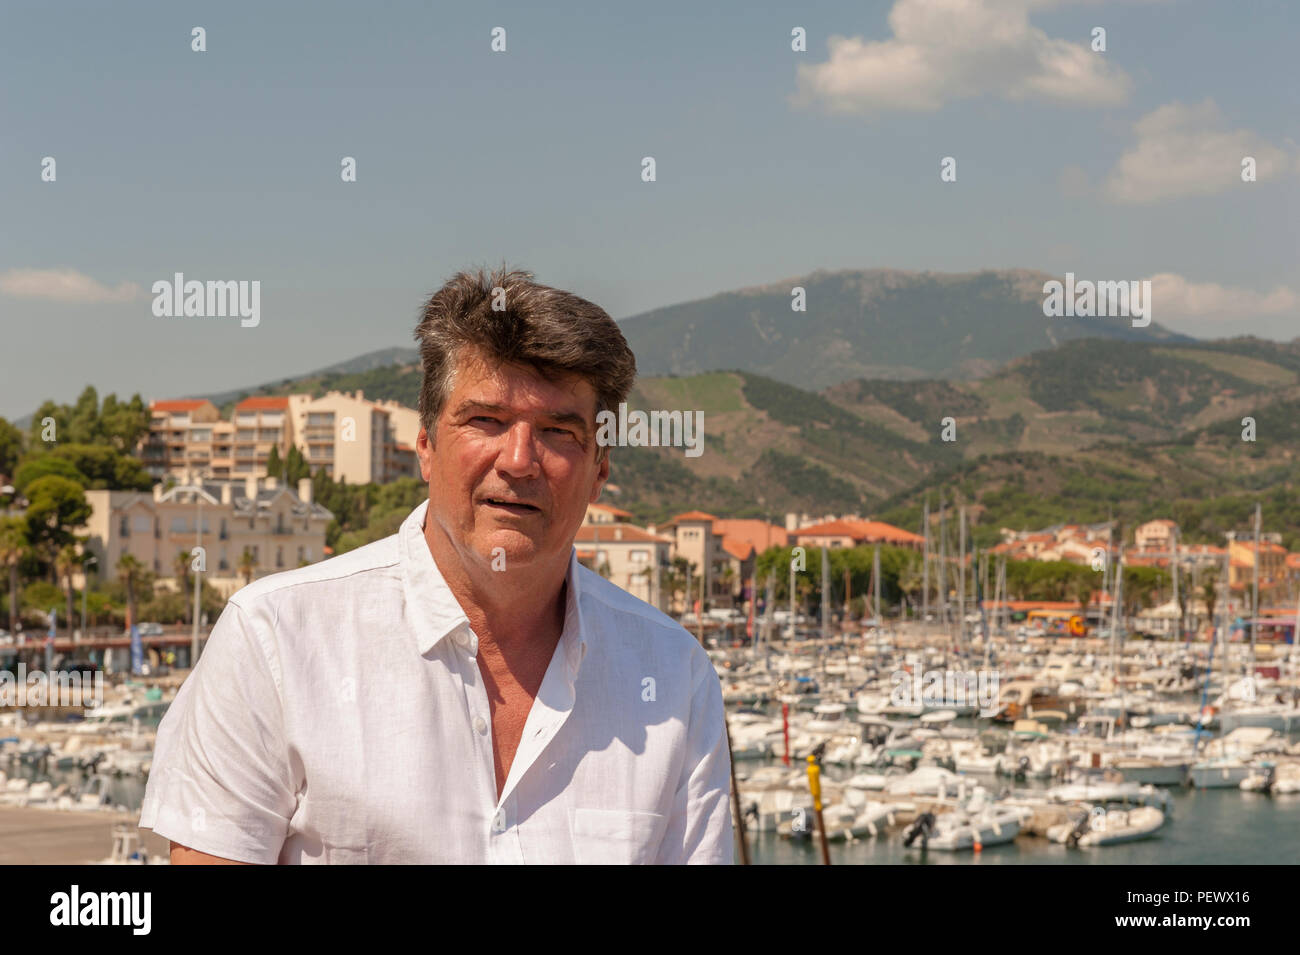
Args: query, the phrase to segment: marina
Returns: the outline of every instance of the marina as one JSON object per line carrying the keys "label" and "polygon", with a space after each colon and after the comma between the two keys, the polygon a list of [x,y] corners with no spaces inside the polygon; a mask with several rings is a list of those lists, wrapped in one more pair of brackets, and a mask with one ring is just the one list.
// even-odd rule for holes
{"label": "marina", "polygon": [[[1293,832],[1300,831],[1300,721],[1296,717],[1298,656],[1291,644],[1215,647],[1208,643],[1063,637],[1025,627],[996,630],[986,649],[975,626],[961,635],[913,622],[779,634],[769,623],[757,628],[758,645],[743,645],[737,626],[715,625],[702,630],[724,697],[735,771],[735,798],[751,861],[757,864],[817,864],[822,830],[832,864],[928,864],[1257,863],[1294,861]],[[103,705],[76,712],[34,706],[0,713],[0,821],[7,860],[102,862],[166,862],[165,847],[135,829],[159,721],[186,675],[183,669],[149,680],[118,677],[106,686]],[[814,757],[822,803],[819,818],[807,771]]]}
{"label": "marina", "polygon": [[[1295,861],[1293,832],[1300,831],[1300,736],[1296,734],[1297,661],[1293,646],[1235,647],[1215,660],[1209,643],[1059,637],[1023,628],[994,635],[986,651],[975,627],[959,642],[930,626],[903,624],[855,633],[841,632],[710,651],[723,686],[736,771],[733,817],[744,829],[752,862],[759,864],[819,863],[819,826],[825,829],[832,864],[908,863],[1089,864],[1285,863]],[[1002,686],[995,706],[971,706],[971,695],[910,697],[900,706],[897,686],[915,688],[920,675],[969,674],[982,667]],[[819,823],[807,767],[814,759],[823,806]]]}

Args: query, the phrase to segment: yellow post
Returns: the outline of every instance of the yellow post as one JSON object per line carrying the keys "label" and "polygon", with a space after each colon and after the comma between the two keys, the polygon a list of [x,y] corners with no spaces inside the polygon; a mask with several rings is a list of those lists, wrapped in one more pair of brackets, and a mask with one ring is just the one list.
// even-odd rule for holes
{"label": "yellow post", "polygon": [[807,758],[807,771],[810,789],[814,804],[814,813],[819,834],[823,860],[823,864],[830,865],[829,848],[822,812],[820,777],[820,769],[815,754],[810,754]]}

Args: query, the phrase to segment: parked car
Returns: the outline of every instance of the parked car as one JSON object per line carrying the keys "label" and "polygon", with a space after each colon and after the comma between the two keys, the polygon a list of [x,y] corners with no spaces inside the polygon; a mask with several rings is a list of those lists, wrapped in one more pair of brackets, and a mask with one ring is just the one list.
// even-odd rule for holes
{"label": "parked car", "polygon": [[165,633],[161,624],[154,622],[145,622],[138,624],[137,629],[141,636],[161,636]]}

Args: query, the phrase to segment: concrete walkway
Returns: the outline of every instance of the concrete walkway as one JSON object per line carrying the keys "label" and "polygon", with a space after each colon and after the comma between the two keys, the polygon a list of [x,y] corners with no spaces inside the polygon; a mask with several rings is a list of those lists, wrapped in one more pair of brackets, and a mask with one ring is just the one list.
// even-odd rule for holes
{"label": "concrete walkway", "polygon": [[[115,823],[125,821],[135,824],[139,813],[125,814],[114,812],[78,812],[8,807],[0,807],[0,865],[81,864],[98,861],[108,857],[112,850],[112,830]],[[140,846],[152,857],[168,858],[169,842],[149,831],[140,831]]]}

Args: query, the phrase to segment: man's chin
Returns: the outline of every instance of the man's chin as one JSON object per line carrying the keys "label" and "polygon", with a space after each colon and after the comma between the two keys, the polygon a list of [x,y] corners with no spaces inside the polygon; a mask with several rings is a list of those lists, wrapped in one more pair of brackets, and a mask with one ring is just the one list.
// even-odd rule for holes
{"label": "man's chin", "polygon": [[539,541],[527,535],[508,529],[499,529],[488,535],[483,548],[476,548],[493,569],[499,571],[507,571],[528,566],[535,566],[545,558],[546,554]]}

